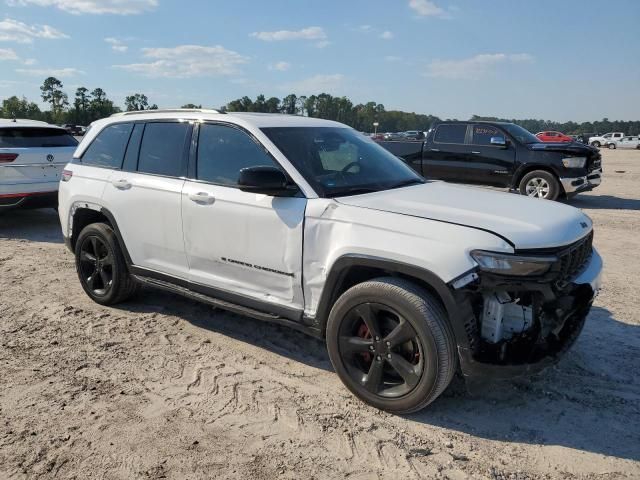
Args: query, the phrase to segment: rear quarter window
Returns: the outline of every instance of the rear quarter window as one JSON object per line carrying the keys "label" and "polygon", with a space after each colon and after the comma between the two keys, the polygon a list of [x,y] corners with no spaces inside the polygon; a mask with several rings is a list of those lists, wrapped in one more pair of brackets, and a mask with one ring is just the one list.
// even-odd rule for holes
{"label": "rear quarter window", "polygon": [[100,132],[89,146],[81,158],[80,163],[84,165],[121,169],[124,155],[133,127],[133,123],[121,123],[107,126]]}
{"label": "rear quarter window", "polygon": [[17,127],[15,128],[0,128],[0,148],[40,148],[63,147],[74,147],[78,145],[77,140],[63,129],[49,128]]}

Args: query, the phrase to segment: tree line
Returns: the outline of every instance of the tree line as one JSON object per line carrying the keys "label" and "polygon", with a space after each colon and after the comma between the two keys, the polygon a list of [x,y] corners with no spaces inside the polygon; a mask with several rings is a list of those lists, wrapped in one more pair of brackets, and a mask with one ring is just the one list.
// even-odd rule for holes
{"label": "tree line", "polygon": [[[290,94],[282,98],[259,95],[254,99],[244,96],[221,107],[222,111],[277,113],[300,115],[333,120],[349,125],[360,131],[397,132],[411,130],[426,131],[435,123],[442,120],[436,116],[396,110],[386,110],[384,105],[373,101],[355,104],[348,98],[322,93],[317,95],[301,96]],[[37,103],[15,96],[3,100],[0,117],[35,119],[59,124],[66,123],[87,125],[93,121],[121,111],[101,88],[78,87],[71,104],[60,79],[48,77],[40,88],[42,100],[50,105],[49,111],[41,111]],[[624,132],[628,135],[640,134],[640,121],[612,121],[607,118],[592,122],[559,122],[537,119],[503,119],[473,115],[470,120],[508,121],[519,125],[534,133],[547,130],[555,130],[568,134],[601,133],[613,131]],[[135,93],[125,98],[124,110],[129,111],[157,109],[157,104],[150,104],[147,95],[140,93]],[[202,104],[183,104],[181,108],[202,108]]]}

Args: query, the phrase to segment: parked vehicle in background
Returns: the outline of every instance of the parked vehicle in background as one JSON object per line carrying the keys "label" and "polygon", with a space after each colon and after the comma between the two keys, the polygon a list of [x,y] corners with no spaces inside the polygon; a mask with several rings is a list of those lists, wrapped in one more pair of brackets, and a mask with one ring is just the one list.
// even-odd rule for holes
{"label": "parked vehicle in background", "polygon": [[510,188],[530,197],[554,200],[562,195],[571,196],[583,191],[591,190],[600,184],[602,175],[601,156],[596,148],[576,143],[545,143],[522,127],[511,123],[469,121],[465,122],[443,122],[429,131],[425,142],[380,142],[383,146],[401,158],[425,177],[463,183],[472,183]]}
{"label": "parked vehicle in background", "polygon": [[26,207],[37,208],[57,205],[57,195],[60,178],[64,165],[70,161],[78,142],[63,128],[37,121],[27,120],[0,120],[0,212],[17,207]]}
{"label": "parked vehicle in background", "polygon": [[543,131],[545,132],[540,132],[536,134],[537,139],[538,138],[543,142],[551,142],[549,143],[558,142],[573,142],[574,140],[573,138],[560,132],[552,131]]}
{"label": "parked vehicle in background", "polygon": [[372,133],[370,136],[371,139],[374,140],[384,140],[384,133]]}
{"label": "parked vehicle in background", "polygon": [[621,132],[610,132],[612,133],[607,133],[603,135],[599,136],[589,137],[588,143],[592,146],[598,148],[611,142],[616,141],[622,139],[625,135]]}
{"label": "parked vehicle in background", "polygon": [[83,127],[73,124],[65,124],[61,126],[70,134],[74,136],[80,136],[84,135],[84,132]]}
{"label": "parked vehicle in background", "polygon": [[489,378],[531,374],[555,362],[577,339],[600,285],[602,260],[592,245],[593,225],[588,216],[573,207],[483,190],[427,181],[379,145],[341,123],[302,116],[172,110],[121,114],[95,122],[68,165],[60,187],[60,217],[65,243],[74,254],[79,281],[90,299],[107,306],[131,298],[139,284],[167,290],[247,316],[284,324],[325,339],[330,359],[338,376],[356,396],[375,407],[405,414],[427,406],[447,388],[459,366],[465,378],[482,382]]}
{"label": "parked vehicle in background", "polygon": [[393,132],[386,132],[384,135],[384,140],[391,141],[396,141],[405,139],[405,138],[401,133]]}
{"label": "parked vehicle in background", "polygon": [[621,139],[617,141],[610,141],[605,144],[606,147],[610,149],[622,148],[623,149],[640,149],[640,145],[639,136],[626,136]]}
{"label": "parked vehicle in background", "polygon": [[407,132],[403,132],[402,136],[406,139],[417,140],[423,140],[424,138],[424,133],[421,131],[405,131]]}

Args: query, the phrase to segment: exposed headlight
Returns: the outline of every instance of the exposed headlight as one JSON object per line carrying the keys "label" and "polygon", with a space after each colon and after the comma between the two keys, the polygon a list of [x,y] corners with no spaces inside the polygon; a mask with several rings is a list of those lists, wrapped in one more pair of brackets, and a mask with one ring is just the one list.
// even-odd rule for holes
{"label": "exposed headlight", "polygon": [[567,158],[563,158],[562,161],[563,165],[567,168],[583,168],[586,164],[587,158],[585,157],[569,157]]}
{"label": "exposed headlight", "polygon": [[552,265],[557,259],[551,256],[547,257],[537,257],[521,256],[478,250],[471,251],[472,258],[478,263],[480,269],[484,271],[504,275],[518,276],[541,275],[549,271]]}

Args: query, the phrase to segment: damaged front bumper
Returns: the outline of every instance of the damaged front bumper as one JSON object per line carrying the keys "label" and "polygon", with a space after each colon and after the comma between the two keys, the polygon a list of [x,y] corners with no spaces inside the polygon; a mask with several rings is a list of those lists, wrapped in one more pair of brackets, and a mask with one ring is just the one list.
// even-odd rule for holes
{"label": "damaged front bumper", "polygon": [[[594,299],[601,287],[602,258],[594,248],[589,261],[578,275],[560,288],[552,282],[521,279],[503,279],[478,272],[478,277],[474,282],[456,291],[454,295],[463,314],[458,317],[463,321],[465,338],[458,338],[458,350],[461,369],[467,381],[478,382],[488,379],[503,379],[530,375],[536,373],[557,362],[573,344],[581,332]],[[481,298],[494,292],[508,292],[522,298],[530,298],[537,322],[530,331],[496,343],[489,342],[480,335],[482,316]]]}
{"label": "damaged front bumper", "polygon": [[586,191],[589,191],[601,184],[603,171],[599,168],[589,173],[588,175],[580,177],[562,177],[559,179],[566,194],[570,196]]}

